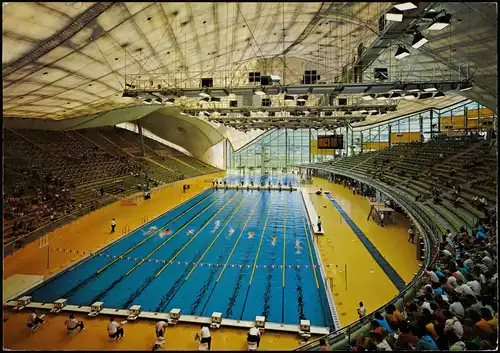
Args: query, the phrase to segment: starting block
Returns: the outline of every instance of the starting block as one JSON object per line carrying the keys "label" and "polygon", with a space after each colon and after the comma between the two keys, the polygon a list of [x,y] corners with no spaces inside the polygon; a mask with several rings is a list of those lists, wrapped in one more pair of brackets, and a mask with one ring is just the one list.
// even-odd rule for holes
{"label": "starting block", "polygon": [[141,310],[141,306],[139,305],[133,305],[129,310],[129,315],[127,318],[128,321],[136,321],[139,314],[140,314]]}
{"label": "starting block", "polygon": [[180,315],[181,309],[180,309],[175,308],[170,311],[170,315],[168,320],[168,324],[176,325],[179,319],[180,319]]}
{"label": "starting block", "polygon": [[299,336],[307,338],[311,337],[310,326],[310,321],[308,320],[300,320]]}
{"label": "starting block", "polygon": [[15,308],[15,310],[20,311],[24,309],[27,305],[31,303],[32,299],[32,297],[30,296],[24,296],[18,299],[17,300],[17,305]]}
{"label": "starting block", "polygon": [[102,302],[96,302],[91,305],[91,312],[87,315],[94,317],[98,315],[100,311],[104,308],[104,303]]}
{"label": "starting block", "polygon": [[212,321],[210,327],[211,328],[216,328],[218,329],[220,327],[222,319],[222,313],[218,312],[214,312],[212,315]]}
{"label": "starting block", "polygon": [[261,333],[264,333],[265,323],[266,317],[262,316],[257,316],[255,320],[255,327],[258,328]]}
{"label": "starting block", "polygon": [[59,313],[65,307],[67,303],[67,299],[64,299],[63,298],[56,300],[54,303],[54,307],[51,311],[51,313]]}

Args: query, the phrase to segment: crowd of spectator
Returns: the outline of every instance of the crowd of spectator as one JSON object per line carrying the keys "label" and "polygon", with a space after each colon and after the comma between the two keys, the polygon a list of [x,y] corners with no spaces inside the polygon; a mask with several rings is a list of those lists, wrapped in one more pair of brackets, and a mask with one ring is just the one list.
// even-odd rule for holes
{"label": "crowd of spectator", "polygon": [[357,337],[354,347],[357,351],[370,350],[376,351],[401,350],[485,350],[495,349],[498,336],[498,287],[495,215],[490,216],[478,222],[470,234],[463,228],[455,237],[451,234],[441,246],[441,255],[436,263],[427,270],[422,286],[414,298],[406,303],[403,310],[397,310],[394,305],[386,306],[384,315],[376,313],[370,332]]}

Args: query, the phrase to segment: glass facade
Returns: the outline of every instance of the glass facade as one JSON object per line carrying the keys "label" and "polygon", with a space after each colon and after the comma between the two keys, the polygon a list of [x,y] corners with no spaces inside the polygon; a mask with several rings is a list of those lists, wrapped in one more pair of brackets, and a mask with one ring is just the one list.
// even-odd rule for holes
{"label": "glass facade", "polygon": [[435,134],[441,133],[462,134],[468,131],[486,131],[497,128],[496,114],[489,109],[475,102],[466,100],[455,105],[438,110],[434,109],[427,109],[410,115],[371,125],[338,129],[336,133],[344,135],[344,142],[345,148],[341,150],[326,150],[318,149],[317,142],[318,136],[335,134],[331,131],[308,129],[284,129],[268,131],[241,148],[231,153],[230,168],[265,171],[263,172],[281,171],[294,165],[327,161],[338,157],[386,148],[398,143],[408,143],[413,141],[424,142],[429,140]]}

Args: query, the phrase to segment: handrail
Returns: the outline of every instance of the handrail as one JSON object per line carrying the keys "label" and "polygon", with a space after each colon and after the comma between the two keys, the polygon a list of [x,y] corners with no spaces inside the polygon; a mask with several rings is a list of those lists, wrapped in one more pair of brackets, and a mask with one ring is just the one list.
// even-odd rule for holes
{"label": "handrail", "polygon": [[[343,175],[355,179],[373,187],[381,191],[400,205],[413,220],[415,225],[423,237],[425,249],[425,257],[424,264],[409,285],[394,298],[390,301],[368,315],[342,328],[323,337],[322,338],[327,340],[331,345],[337,343],[342,344],[343,339],[347,339],[347,345],[350,346],[350,341],[351,333],[362,330],[365,325],[370,322],[375,313],[382,311],[388,304],[396,304],[415,288],[420,282],[427,268],[436,262],[440,251],[436,251],[431,257],[432,250],[436,249],[436,244],[439,244],[439,230],[426,213],[418,208],[414,207],[406,201],[407,197],[397,190],[389,189],[384,185],[373,180],[369,180],[362,176],[343,171],[335,171],[319,166],[311,166],[310,168]],[[319,338],[306,344],[294,350],[310,350],[319,345]]]}

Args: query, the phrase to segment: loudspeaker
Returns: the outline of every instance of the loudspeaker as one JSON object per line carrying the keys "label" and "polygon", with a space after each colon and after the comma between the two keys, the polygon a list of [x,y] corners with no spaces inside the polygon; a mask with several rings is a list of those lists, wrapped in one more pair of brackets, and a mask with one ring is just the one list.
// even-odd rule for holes
{"label": "loudspeaker", "polygon": [[387,80],[388,78],[388,69],[386,68],[374,68],[374,78],[380,80]]}
{"label": "loudspeaker", "polygon": [[261,104],[261,106],[271,106],[271,99],[269,98],[263,98]]}
{"label": "loudspeaker", "polygon": [[344,106],[348,104],[347,99],[348,98],[339,98],[338,101],[338,105],[340,105]]}
{"label": "loudspeaker", "polygon": [[260,82],[261,78],[260,76],[260,72],[249,72],[249,82]]}
{"label": "loudspeaker", "polygon": [[238,102],[239,101],[234,100],[230,101],[230,107],[238,107]]}
{"label": "loudspeaker", "polygon": [[260,81],[261,85],[265,86],[266,85],[271,85],[272,83],[271,77],[269,76],[262,76],[261,78],[260,76]]}
{"label": "loudspeaker", "polygon": [[213,78],[202,78],[201,81],[202,88],[209,87],[213,87]]}

